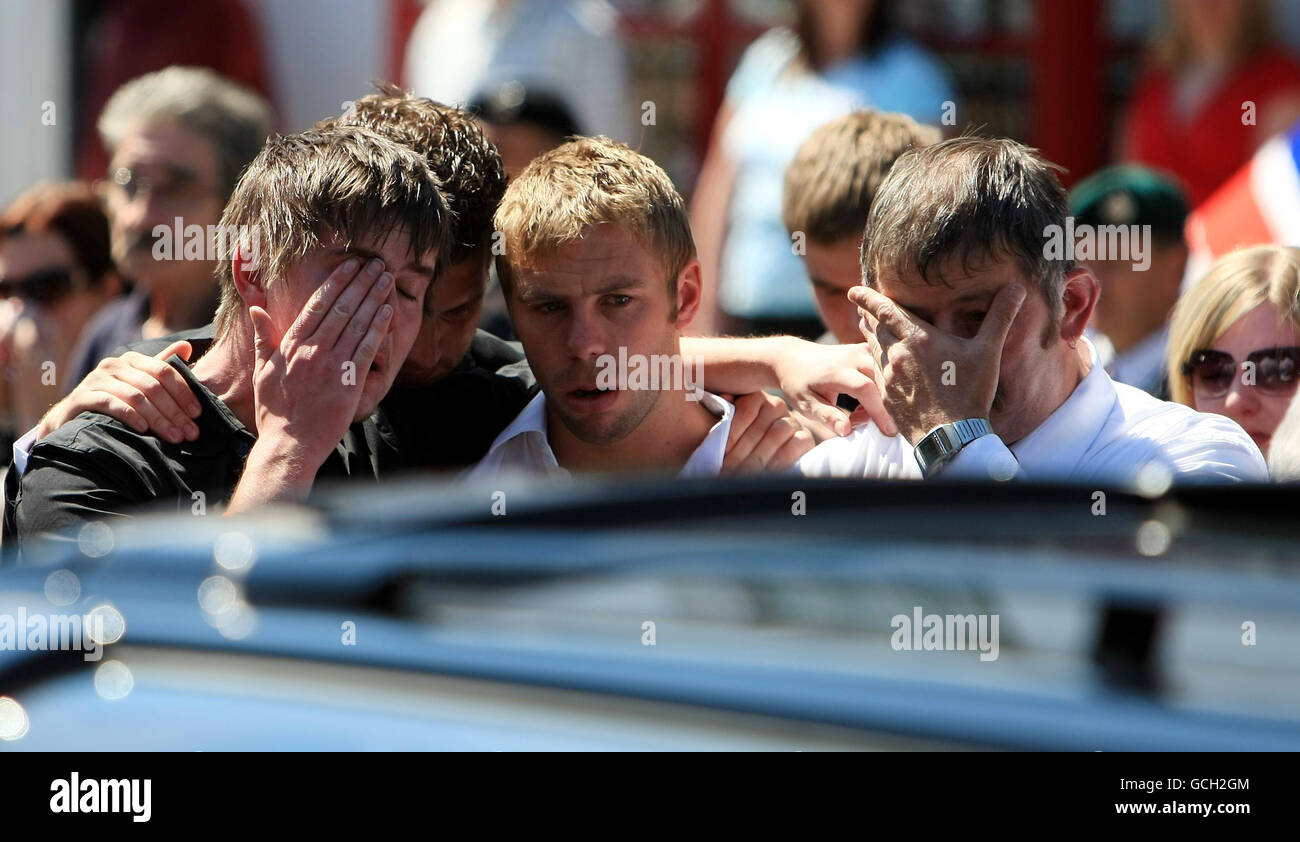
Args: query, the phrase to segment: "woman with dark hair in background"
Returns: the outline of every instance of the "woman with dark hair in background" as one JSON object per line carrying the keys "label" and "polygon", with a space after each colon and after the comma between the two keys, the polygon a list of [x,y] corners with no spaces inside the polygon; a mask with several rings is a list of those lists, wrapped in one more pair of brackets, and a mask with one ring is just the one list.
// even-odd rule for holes
{"label": "woman with dark hair in background", "polygon": [[[5,374],[0,386],[0,426],[5,436],[26,431],[74,382],[68,369],[69,354],[90,317],[122,290],[110,255],[109,223],[96,195],[82,182],[56,184],[40,183],[20,195],[0,215],[0,368]],[[0,462],[8,463],[9,449],[4,447]]]}
{"label": "woman with dark hair in background", "polygon": [[764,34],[745,51],[729,83],[692,202],[693,225],[704,272],[704,300],[693,330],[704,334],[722,331],[744,334],[791,333],[815,338],[822,330],[799,253],[781,219],[783,173],[804,139],[822,124],[862,107],[907,114],[920,122],[938,124],[946,103],[954,98],[942,63],[890,26],[889,4],[876,0],[798,0],[795,28],[778,27]]}

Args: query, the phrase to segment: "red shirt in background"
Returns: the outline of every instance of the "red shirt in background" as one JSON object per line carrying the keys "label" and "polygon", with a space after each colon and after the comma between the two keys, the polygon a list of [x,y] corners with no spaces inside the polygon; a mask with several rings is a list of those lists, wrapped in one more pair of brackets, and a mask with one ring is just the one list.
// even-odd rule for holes
{"label": "red shirt in background", "polygon": [[90,30],[87,54],[87,72],[81,105],[81,122],[77,148],[77,174],[88,182],[105,176],[109,158],[101,143],[96,126],[100,112],[116,88],[138,76],[173,65],[207,67],[271,100],[260,32],[256,20],[240,0],[129,0],[110,0]]}
{"label": "red shirt in background", "polygon": [[1131,159],[1153,167],[1171,171],[1183,179],[1192,206],[1198,205],[1246,163],[1263,140],[1256,125],[1243,125],[1244,102],[1255,102],[1256,120],[1269,101],[1281,95],[1300,96],[1300,64],[1283,50],[1268,50],[1240,65],[1227,77],[1219,81],[1190,117],[1174,113],[1175,77],[1163,70],[1148,70],[1139,80],[1130,103],[1125,132],[1125,147]]}

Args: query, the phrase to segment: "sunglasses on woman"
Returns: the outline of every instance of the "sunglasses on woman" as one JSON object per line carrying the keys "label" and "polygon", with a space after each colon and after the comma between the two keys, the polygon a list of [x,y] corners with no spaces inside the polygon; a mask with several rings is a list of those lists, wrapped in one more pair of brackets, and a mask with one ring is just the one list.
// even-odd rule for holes
{"label": "sunglasses on woman", "polygon": [[[1283,396],[1295,393],[1300,375],[1300,347],[1275,347],[1252,352],[1246,358],[1241,376],[1246,377],[1250,369],[1245,369],[1245,363],[1250,363],[1253,370],[1254,387],[1266,394]],[[1238,376],[1238,365],[1233,356],[1221,350],[1195,350],[1188,361],[1183,364],[1183,373],[1190,377],[1195,393],[1207,397],[1222,397],[1231,389],[1233,378]]]}
{"label": "sunglasses on woman", "polygon": [[22,278],[0,277],[0,297],[15,297],[29,300],[39,304],[49,304],[59,300],[74,291],[75,281],[72,269],[57,268],[40,271]]}

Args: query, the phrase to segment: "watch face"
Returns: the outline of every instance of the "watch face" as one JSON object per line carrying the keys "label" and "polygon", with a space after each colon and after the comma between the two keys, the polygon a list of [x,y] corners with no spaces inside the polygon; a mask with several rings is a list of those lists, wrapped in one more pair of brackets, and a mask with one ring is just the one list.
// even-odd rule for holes
{"label": "watch face", "polygon": [[930,432],[916,445],[915,454],[924,475],[929,476],[941,466],[952,459],[965,445],[992,432],[985,419],[964,419],[957,422],[941,425]]}
{"label": "watch face", "polygon": [[949,459],[960,447],[953,440],[949,426],[945,425],[934,430],[922,439],[918,444],[915,452],[923,474],[928,476]]}

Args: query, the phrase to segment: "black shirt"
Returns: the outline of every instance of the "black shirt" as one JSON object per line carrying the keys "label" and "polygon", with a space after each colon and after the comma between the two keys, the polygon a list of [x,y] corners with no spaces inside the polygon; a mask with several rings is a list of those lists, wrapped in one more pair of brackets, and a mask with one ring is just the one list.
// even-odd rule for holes
{"label": "black shirt", "polygon": [[[186,363],[175,355],[167,361],[186,379],[202,410],[195,422],[201,433],[196,441],[173,444],[148,433],[142,433],[106,415],[86,411],[34,445],[21,480],[12,472],[6,478],[6,500],[3,526],[6,543],[44,533],[68,533],[88,521],[128,515],[135,509],[147,506],[197,514],[228,501],[239,481],[255,438],[227,406],[196,379]],[[317,474],[317,478],[346,478],[375,479],[377,463],[366,447],[361,425],[354,425]]]}
{"label": "black shirt", "polygon": [[[12,469],[5,479],[6,498],[3,525],[6,542],[46,532],[69,530],[89,520],[129,514],[131,509],[146,505],[174,507],[176,511],[193,512],[200,498],[206,507],[227,501],[237,485],[255,437],[214,394],[201,384],[178,356],[167,361],[186,379],[201,405],[198,440],[174,445],[98,413],[84,413],[34,446],[22,479]],[[471,466],[484,456],[494,439],[536,394],[537,387],[520,347],[479,330],[464,360],[445,378],[428,386],[392,389],[369,420],[353,426],[318,474],[318,478],[374,478],[411,469],[454,470]],[[178,338],[190,341],[195,362],[212,346],[213,334],[211,325],[167,337],[133,344],[131,350],[153,355]]]}
{"label": "black shirt", "polygon": [[370,443],[379,460],[381,476],[412,469],[452,471],[470,467],[485,456],[491,444],[537,393],[536,383],[519,346],[479,329],[466,356],[450,374],[435,383],[416,387],[393,387],[381,403],[372,420],[380,440]]}
{"label": "black shirt", "polygon": [[[538,387],[519,344],[506,341],[482,329],[478,330],[466,355],[447,377],[430,384],[412,387],[393,386],[363,428],[367,446],[374,456],[379,477],[412,470],[455,471],[472,466],[485,456],[491,444],[537,393]],[[213,325],[131,345],[130,349],[152,356],[180,338],[192,344],[194,361],[207,351],[213,340]]]}

